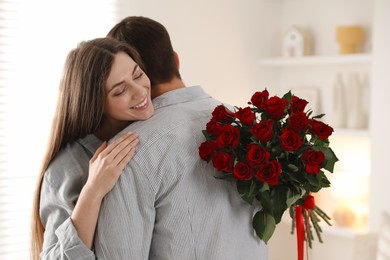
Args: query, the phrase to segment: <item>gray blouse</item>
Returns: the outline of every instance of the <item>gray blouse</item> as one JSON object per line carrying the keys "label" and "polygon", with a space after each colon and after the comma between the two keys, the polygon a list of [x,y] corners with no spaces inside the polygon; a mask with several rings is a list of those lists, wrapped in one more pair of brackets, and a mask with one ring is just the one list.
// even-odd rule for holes
{"label": "gray blouse", "polygon": [[72,223],[70,216],[74,208],[81,190],[87,180],[88,174],[89,161],[93,154],[102,142],[93,135],[89,136],[67,145],[55,158],[46,171],[43,181],[41,191],[40,214],[42,222],[45,228],[43,250],[41,254],[41,259],[82,260],[95,259],[94,252],[84,245],[80,239],[75,228]]}

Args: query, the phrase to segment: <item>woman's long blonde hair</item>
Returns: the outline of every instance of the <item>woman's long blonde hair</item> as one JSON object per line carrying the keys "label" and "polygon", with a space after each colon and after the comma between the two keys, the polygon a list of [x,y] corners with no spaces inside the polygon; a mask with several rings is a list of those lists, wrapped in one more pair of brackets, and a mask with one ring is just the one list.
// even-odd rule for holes
{"label": "woman's long blonde hair", "polygon": [[61,82],[60,80],[59,96],[46,151],[36,185],[33,203],[31,243],[31,258],[34,260],[39,260],[43,245],[43,241],[44,227],[41,221],[39,209],[40,207],[40,194],[43,177],[49,165],[59,152],[65,145],[94,132],[98,129],[102,121],[105,98],[105,85],[113,63],[115,55],[119,52],[126,52],[142,69],[143,66],[138,54],[133,48],[112,38],[98,38],[88,41],[82,42],[68,54],[64,67]]}

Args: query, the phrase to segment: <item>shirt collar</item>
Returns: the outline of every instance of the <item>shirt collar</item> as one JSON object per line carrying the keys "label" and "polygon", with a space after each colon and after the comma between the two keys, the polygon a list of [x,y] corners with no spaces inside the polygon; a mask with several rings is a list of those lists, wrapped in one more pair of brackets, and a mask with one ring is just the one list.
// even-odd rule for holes
{"label": "shirt collar", "polygon": [[91,152],[93,155],[101,144],[103,142],[99,139],[93,134],[90,134],[86,136],[86,137],[78,139],[76,142],[77,142],[84,147],[90,152]]}
{"label": "shirt collar", "polygon": [[210,98],[211,96],[206,93],[200,86],[192,86],[188,87],[185,87],[169,91],[153,99],[153,105],[155,110],[159,109],[159,108],[168,106],[173,105],[179,103],[184,103],[192,101],[201,99]]}

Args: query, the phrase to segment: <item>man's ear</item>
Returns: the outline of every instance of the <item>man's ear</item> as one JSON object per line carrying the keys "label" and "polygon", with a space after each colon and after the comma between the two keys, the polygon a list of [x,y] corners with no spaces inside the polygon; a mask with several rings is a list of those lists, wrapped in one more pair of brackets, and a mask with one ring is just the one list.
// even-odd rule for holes
{"label": "man's ear", "polygon": [[177,53],[177,52],[174,51],[174,53],[173,51],[174,57],[178,71],[180,68],[180,62],[179,57]]}

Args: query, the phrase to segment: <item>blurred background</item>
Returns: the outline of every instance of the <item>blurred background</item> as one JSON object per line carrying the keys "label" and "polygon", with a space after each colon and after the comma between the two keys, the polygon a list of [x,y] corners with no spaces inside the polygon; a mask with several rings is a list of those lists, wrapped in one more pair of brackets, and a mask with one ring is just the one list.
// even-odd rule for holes
{"label": "blurred background", "polygon": [[[315,241],[309,255],[311,259],[371,260],[376,258],[378,245],[383,246],[383,230],[390,230],[385,228],[384,212],[390,212],[388,189],[390,178],[387,161],[390,126],[388,119],[390,88],[390,15],[390,0],[229,0],[199,1],[113,0],[99,1],[87,0],[0,0],[0,259],[28,259],[30,214],[33,190],[50,129],[62,67],[67,53],[81,41],[104,36],[114,24],[129,15],[147,16],[164,24],[170,33],[172,42],[180,57],[182,76],[187,85],[200,85],[210,94],[222,102],[244,107],[254,92],[268,89],[271,95],[281,95],[290,89],[295,94],[307,99],[315,114],[325,113],[324,121],[336,129],[330,140],[332,146],[340,160],[333,174],[328,174],[333,186],[316,194],[316,203],[332,217],[332,227],[322,223],[324,244]],[[296,259],[296,237],[290,234],[291,221],[286,213],[270,242],[270,260]],[[344,33],[340,33],[342,27],[358,27],[361,32],[347,38],[357,38],[353,51],[342,51]]]}

